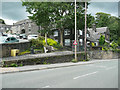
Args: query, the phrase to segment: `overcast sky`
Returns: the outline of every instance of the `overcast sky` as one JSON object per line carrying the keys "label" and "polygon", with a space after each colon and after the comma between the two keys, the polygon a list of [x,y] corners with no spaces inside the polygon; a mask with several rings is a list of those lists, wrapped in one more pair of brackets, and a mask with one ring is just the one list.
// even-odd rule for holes
{"label": "overcast sky", "polygon": [[[26,13],[25,7],[23,7],[21,2],[2,2],[2,6],[1,8],[0,6],[1,15],[0,13],[0,18],[4,19],[6,24],[11,25],[16,22],[24,19],[27,19],[27,16],[30,14]],[[91,13],[94,17],[97,12],[102,12],[110,14],[113,16],[118,16],[118,3],[116,2],[91,2],[88,8],[88,13]],[[2,8],[2,11],[1,9]]]}

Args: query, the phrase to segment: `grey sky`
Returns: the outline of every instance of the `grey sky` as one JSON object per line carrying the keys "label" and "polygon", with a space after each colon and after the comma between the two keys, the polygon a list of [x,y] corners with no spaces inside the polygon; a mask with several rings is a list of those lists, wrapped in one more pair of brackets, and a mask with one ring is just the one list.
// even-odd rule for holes
{"label": "grey sky", "polygon": [[[0,13],[0,18],[4,19],[6,23],[7,24],[11,25],[16,22],[20,20],[27,19],[27,17],[29,14],[25,12],[25,10],[26,12],[25,7],[23,7],[21,2],[3,2],[2,5],[2,17]],[[88,13],[92,13],[90,14],[94,15],[98,12],[104,12],[110,14],[114,16],[118,16],[118,3],[116,2],[91,2],[91,3],[88,8]]]}

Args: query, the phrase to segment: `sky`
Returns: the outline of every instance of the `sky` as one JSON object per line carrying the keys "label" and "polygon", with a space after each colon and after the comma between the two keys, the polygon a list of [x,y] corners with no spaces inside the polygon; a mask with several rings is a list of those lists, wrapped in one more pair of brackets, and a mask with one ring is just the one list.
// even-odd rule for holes
{"label": "sky", "polygon": [[[16,22],[21,20],[29,18],[27,16],[29,15],[26,11],[25,7],[23,7],[21,2],[2,2],[2,5],[0,2],[0,18],[4,19],[5,23],[9,25],[11,25]],[[94,15],[98,12],[102,12],[110,14],[113,16],[118,16],[118,3],[116,2],[90,2],[90,5],[88,7],[87,13],[91,13],[91,15],[96,16]]]}

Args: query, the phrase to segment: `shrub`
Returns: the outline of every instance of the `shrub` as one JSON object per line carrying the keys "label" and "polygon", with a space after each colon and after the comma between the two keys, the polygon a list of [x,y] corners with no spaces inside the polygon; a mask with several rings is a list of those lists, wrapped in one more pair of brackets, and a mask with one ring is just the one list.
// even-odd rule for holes
{"label": "shrub", "polygon": [[102,47],[102,50],[107,51],[109,50],[109,48],[105,46],[106,47]]}
{"label": "shrub", "polygon": [[39,38],[38,39],[34,39],[30,40],[31,44],[31,46],[33,46],[34,48],[38,47],[36,48],[40,47],[38,48],[43,48],[43,46],[44,42]]}
{"label": "shrub", "polygon": [[74,59],[73,60],[72,58],[72,62],[75,63],[78,61]]}
{"label": "shrub", "polygon": [[92,41],[92,47],[96,46],[95,45]]}
{"label": "shrub", "polygon": [[113,49],[117,49],[118,45],[117,43],[113,41],[110,45]]}
{"label": "shrub", "polygon": [[12,67],[18,67],[18,65],[14,63],[13,63],[9,66]]}
{"label": "shrub", "polygon": [[21,66],[23,66],[23,64],[18,65]]}
{"label": "shrub", "polygon": [[[54,46],[58,44],[57,43],[55,40],[48,38],[47,40],[47,44],[50,46]],[[45,39],[43,42],[45,46]]]}
{"label": "shrub", "polygon": [[20,55],[29,54],[30,52],[31,51],[27,50],[23,52],[21,52],[17,55]]}
{"label": "shrub", "polygon": [[104,45],[105,41],[105,36],[103,35],[101,35],[99,41],[99,45]]}
{"label": "shrub", "polygon": [[63,48],[58,42],[57,45],[52,46],[58,49],[62,49]]}

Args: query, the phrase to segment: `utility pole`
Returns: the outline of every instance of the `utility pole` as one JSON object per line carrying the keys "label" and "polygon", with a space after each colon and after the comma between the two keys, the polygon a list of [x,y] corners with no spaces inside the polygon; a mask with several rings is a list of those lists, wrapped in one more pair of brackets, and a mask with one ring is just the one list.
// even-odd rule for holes
{"label": "utility pole", "polygon": [[87,12],[87,1],[85,1],[85,35],[84,42],[85,54],[85,61],[87,59],[87,55],[86,50],[87,52],[86,47],[86,39],[87,27],[87,14],[86,16]]}
{"label": "utility pole", "polygon": [[[76,32],[77,34],[76,25],[76,0],[75,1],[75,41],[77,44],[77,39]],[[77,62],[77,45],[75,45],[75,59]]]}

